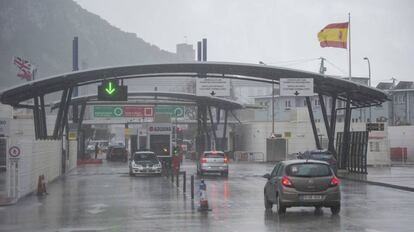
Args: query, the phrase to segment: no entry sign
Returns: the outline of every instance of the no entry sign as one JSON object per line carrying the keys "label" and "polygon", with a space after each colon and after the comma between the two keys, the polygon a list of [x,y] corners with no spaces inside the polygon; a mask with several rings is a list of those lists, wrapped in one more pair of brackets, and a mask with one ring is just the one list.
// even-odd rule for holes
{"label": "no entry sign", "polygon": [[10,157],[14,158],[18,158],[20,156],[21,152],[20,148],[16,146],[13,146],[9,148],[8,152]]}

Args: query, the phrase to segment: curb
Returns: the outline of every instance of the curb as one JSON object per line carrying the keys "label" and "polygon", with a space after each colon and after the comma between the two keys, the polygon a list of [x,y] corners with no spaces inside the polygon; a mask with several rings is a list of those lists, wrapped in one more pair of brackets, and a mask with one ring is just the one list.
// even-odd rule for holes
{"label": "curb", "polygon": [[357,182],[369,184],[374,185],[391,188],[407,191],[414,192],[414,188],[412,187],[403,186],[390,184],[386,183],[372,181],[366,180],[357,179],[343,176],[339,175],[338,177],[341,179],[343,179]]}
{"label": "curb", "polygon": [[0,207],[4,206],[8,206],[13,205],[17,203],[18,199],[13,199],[10,201],[0,202]]}

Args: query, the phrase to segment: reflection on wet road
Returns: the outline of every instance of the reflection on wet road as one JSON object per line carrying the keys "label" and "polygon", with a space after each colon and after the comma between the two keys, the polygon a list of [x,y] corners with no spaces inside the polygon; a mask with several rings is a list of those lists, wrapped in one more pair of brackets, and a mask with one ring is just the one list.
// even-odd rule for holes
{"label": "reflection on wet road", "polygon": [[[0,207],[0,231],[302,231],[412,231],[414,214],[414,195],[410,192],[346,181],[342,181],[342,210],[338,216],[332,216],[329,209],[324,209],[320,213],[311,208],[288,208],[286,215],[279,215],[274,211],[265,211],[263,203],[263,187],[266,181],[261,176],[272,169],[272,164],[230,164],[230,173],[228,178],[215,175],[203,177],[207,184],[209,204],[212,211],[208,213],[197,212],[198,203],[197,198],[193,201],[189,198],[189,175],[187,179],[187,194],[183,194],[182,190],[176,188],[166,177],[129,177],[126,163],[105,163],[102,165],[82,167],[49,185],[49,194],[45,197],[30,196],[21,200],[15,205],[7,207]],[[187,161],[183,167],[188,174],[195,174],[195,165]],[[200,179],[196,178],[196,190]]]}

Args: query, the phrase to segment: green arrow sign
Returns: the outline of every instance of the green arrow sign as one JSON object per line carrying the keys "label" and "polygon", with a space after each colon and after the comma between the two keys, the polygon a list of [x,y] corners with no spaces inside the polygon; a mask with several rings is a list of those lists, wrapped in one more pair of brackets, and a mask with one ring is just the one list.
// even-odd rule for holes
{"label": "green arrow sign", "polygon": [[110,95],[111,95],[115,92],[116,88],[114,88],[112,81],[108,81],[110,82],[107,82],[107,87],[106,85],[105,91]]}

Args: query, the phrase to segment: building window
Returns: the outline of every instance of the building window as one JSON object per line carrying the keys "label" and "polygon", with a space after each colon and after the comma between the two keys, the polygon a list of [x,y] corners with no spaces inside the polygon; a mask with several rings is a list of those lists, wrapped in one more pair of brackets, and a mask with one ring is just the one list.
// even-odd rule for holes
{"label": "building window", "polygon": [[379,152],[380,150],[380,143],[378,142],[371,142],[369,143],[370,149],[370,151],[373,152]]}
{"label": "building window", "polygon": [[320,106],[320,102],[319,99],[314,99],[314,105],[316,106]]}
{"label": "building window", "polygon": [[403,95],[402,95],[398,96],[399,101],[398,99],[399,104],[401,104],[405,103],[405,99]]}
{"label": "building window", "polygon": [[285,108],[290,108],[291,107],[291,103],[290,100],[286,100],[285,103]]}

